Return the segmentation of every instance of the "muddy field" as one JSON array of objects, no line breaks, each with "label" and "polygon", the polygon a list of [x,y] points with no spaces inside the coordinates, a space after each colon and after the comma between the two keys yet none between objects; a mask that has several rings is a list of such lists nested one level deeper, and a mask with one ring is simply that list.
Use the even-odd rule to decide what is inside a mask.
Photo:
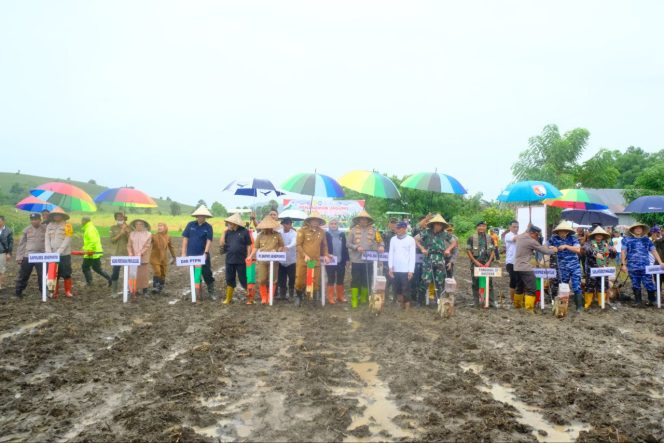
[{"label": "muddy field", "polygon": [[[14,291],[3,289],[0,307],[1,361],[0,370],[0,442],[15,441],[382,441],[424,440],[429,441],[664,441],[664,313],[656,310],[621,307],[556,320],[549,314],[535,315],[504,308],[485,311],[468,307],[470,286],[466,262],[461,262],[457,271],[460,288],[456,317],[442,321],[431,308],[419,308],[403,312],[390,304],[380,317],[342,305],[296,308],[283,302],[271,307],[222,304],[206,300],[196,306],[181,298],[189,286],[186,270],[172,270],[166,295],[149,297],[123,306],[98,278],[93,289],[82,288],[80,270],[76,274],[75,299],[40,302],[34,282],[23,301],[8,296]],[[219,294],[224,290],[221,258],[214,258]],[[504,279],[497,284],[500,294],[507,295]],[[13,280],[15,265],[8,277]]]}]

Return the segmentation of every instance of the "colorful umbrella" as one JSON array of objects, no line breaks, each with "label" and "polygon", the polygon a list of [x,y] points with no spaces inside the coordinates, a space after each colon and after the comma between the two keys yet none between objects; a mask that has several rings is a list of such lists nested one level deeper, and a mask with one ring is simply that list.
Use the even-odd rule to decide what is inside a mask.
[{"label": "colorful umbrella", "polygon": [[32,196],[28,196],[19,202],[15,205],[18,209],[30,212],[40,212],[44,210],[52,211],[56,209],[63,211],[58,206],[40,199],[36,197]]},{"label": "colorful umbrella", "polygon": [[439,193],[461,194],[465,194],[468,192],[457,179],[448,175],[436,172],[430,173],[420,173],[410,176],[401,183],[401,187]]},{"label": "colorful umbrella", "polygon": [[338,180],[341,185],[358,192],[380,198],[400,199],[400,194],[396,186],[389,178],[374,171],[357,170],[347,173]]},{"label": "colorful umbrella", "polygon": [[562,196],[552,199],[547,199],[542,202],[546,205],[563,208],[586,210],[603,210],[608,209],[608,206],[597,202],[593,202],[593,197],[589,193],[582,189],[562,189]]},{"label": "colorful umbrella", "polygon": [[278,191],[270,180],[256,178],[248,180],[235,180],[228,184],[222,191],[232,191],[235,195],[256,197],[260,194],[267,196],[270,192],[274,192],[278,196],[283,195],[283,192]]},{"label": "colorful umbrella", "polygon": [[624,210],[625,213],[660,213],[664,212],[664,196],[658,195],[653,196],[643,196],[636,199],[629,204]]},{"label": "colorful umbrella", "polygon": [[585,210],[567,209],[562,211],[561,218],[582,225],[591,225],[595,223],[598,223],[604,226],[614,226],[618,224],[619,218],[609,210]]},{"label": "colorful umbrella", "polygon": [[498,196],[497,200],[501,202],[535,202],[560,197],[562,194],[557,188],[548,182],[540,181],[522,181],[510,185]]},{"label": "colorful umbrella", "polygon": [[344,193],[339,183],[331,177],[316,172],[312,173],[304,173],[293,175],[282,184],[282,189],[291,192],[311,196],[336,198],[343,197]]},{"label": "colorful umbrella", "polygon": [[93,200],[86,192],[79,188],[70,184],[58,182],[49,182],[29,191],[32,195],[50,203],[55,204],[67,211],[96,212],[97,208]]},{"label": "colorful umbrella", "polygon": [[154,200],[142,191],[135,189],[123,187],[125,188],[111,188],[104,191],[97,196],[94,200],[97,203],[108,203],[114,206],[141,208],[154,208],[158,206]]}]

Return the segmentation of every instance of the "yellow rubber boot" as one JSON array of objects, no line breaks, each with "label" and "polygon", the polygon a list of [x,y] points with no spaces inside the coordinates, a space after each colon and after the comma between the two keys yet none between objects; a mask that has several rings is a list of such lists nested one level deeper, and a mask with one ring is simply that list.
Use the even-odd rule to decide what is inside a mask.
[{"label": "yellow rubber boot", "polygon": [[230,287],[227,287],[226,292],[226,298],[223,302],[223,304],[231,304],[233,296],[234,288]]},{"label": "yellow rubber boot", "polygon": [[587,293],[584,293],[584,309],[588,310],[591,307],[593,299],[593,293]]},{"label": "yellow rubber boot", "polygon": [[525,295],[524,300],[525,310],[532,312],[534,312],[535,304],[536,300],[536,296],[530,295]]},{"label": "yellow rubber boot", "polygon": [[514,308],[516,309],[520,309],[524,307],[524,294],[514,294],[513,303]]}]

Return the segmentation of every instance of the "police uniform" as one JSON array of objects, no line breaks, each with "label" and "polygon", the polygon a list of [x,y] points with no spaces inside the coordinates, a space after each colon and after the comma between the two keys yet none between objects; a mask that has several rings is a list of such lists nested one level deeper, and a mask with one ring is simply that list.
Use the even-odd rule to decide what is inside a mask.
[{"label": "police uniform", "polygon": [[325,220],[317,214],[313,213],[306,219],[303,227],[297,231],[296,246],[297,250],[296,273],[295,288],[297,296],[296,304],[300,304],[303,299],[303,295],[306,288],[307,263],[305,255],[311,260],[315,262],[314,273],[314,290],[320,290],[320,274],[321,270],[320,261],[320,256],[328,256],[328,248],[325,233],[321,227],[314,228],[308,223],[314,218],[319,220],[322,226],[325,224]]},{"label": "police uniform", "polygon": [[[281,234],[275,230],[280,227],[279,223],[275,221],[268,215],[265,219],[258,224],[257,229],[262,230],[258,235],[254,243],[254,247],[256,251],[265,252],[278,252],[283,250],[284,244]],[[262,304],[268,303],[268,291],[270,262],[260,261],[257,264],[257,282],[259,289]],[[277,289],[277,265],[273,264],[273,289]]]},{"label": "police uniform", "polygon": [[[42,224],[37,228],[31,225],[24,230],[17,249],[16,260],[20,262],[19,274],[16,283],[15,292],[16,296],[20,297],[26,288],[33,269],[34,268],[37,274],[39,288],[42,289],[42,263],[30,263],[28,259],[29,254],[38,253],[43,253],[45,248],[45,242],[46,226]],[[40,214],[32,214],[29,219],[41,219]]]},{"label": "police uniform", "polygon": [[[353,225],[347,233],[347,242],[351,264],[351,307],[357,307],[359,298],[359,303],[367,303],[369,290],[372,285],[373,268],[374,263],[364,260],[362,256],[367,251],[377,251],[384,246],[381,234],[373,225],[373,219],[368,212],[362,210],[357,216],[353,218]],[[370,223],[367,227],[362,227],[358,224],[361,218],[368,219]]]},{"label": "police uniform", "polygon": [[[71,240],[73,236],[73,228],[71,224],[67,223],[69,216],[62,212],[55,210],[49,214],[49,223],[47,226],[45,236],[45,253],[56,253],[60,255],[60,260],[57,266],[57,275],[53,292],[53,296],[57,298],[59,286],[59,278],[63,279],[65,294],[68,298],[72,296],[72,288],[73,284],[72,280],[71,257]],[[60,214],[64,219],[63,221],[55,222],[53,217]]]}]

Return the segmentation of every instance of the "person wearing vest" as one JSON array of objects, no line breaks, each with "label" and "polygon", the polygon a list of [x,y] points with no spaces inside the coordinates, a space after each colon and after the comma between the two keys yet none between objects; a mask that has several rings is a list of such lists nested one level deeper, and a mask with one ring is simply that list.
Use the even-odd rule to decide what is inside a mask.
[{"label": "person wearing vest", "polygon": [[347,241],[349,252],[349,256],[351,263],[351,304],[352,308],[357,308],[358,302],[363,304],[367,303],[369,291],[372,283],[372,278],[373,272],[371,267],[372,263],[363,259],[363,253],[367,251],[376,251],[383,254],[384,250],[382,238],[379,231],[373,226],[374,221],[367,211],[363,210],[357,216],[353,218],[353,225],[347,233]]},{"label": "person wearing vest", "polygon": [[[481,302],[480,297],[481,293],[480,289],[481,283],[486,282],[486,279],[482,277],[474,277],[474,271],[475,267],[490,267],[495,257],[495,246],[491,237],[487,232],[487,225],[485,221],[481,221],[476,224],[476,232],[467,239],[467,254],[471,262],[471,274],[474,305],[479,306]],[[490,279],[490,307],[496,307],[495,300],[495,292],[493,286],[493,279]],[[481,278],[484,282],[479,282]]]},{"label": "person wearing vest", "polygon": [[71,242],[73,235],[73,226],[66,221],[71,217],[57,208],[49,214],[49,223],[46,230],[45,241],[45,253],[56,253],[60,255],[60,260],[57,264],[57,273],[52,293],[52,298],[57,298],[59,290],[59,279],[62,278],[64,283],[65,295],[68,299],[73,296],[72,291],[73,283],[72,279],[71,258]]},{"label": "person wearing vest", "polygon": [[[260,232],[255,240],[253,249],[248,258],[253,260],[258,252],[285,252],[284,242],[281,235],[277,230],[282,225],[269,214],[256,227]],[[270,262],[266,261],[258,261],[256,265],[257,276],[256,279],[259,289],[261,300],[261,304],[265,305],[269,303],[269,283],[270,275],[269,270],[270,266]],[[273,289],[277,288],[277,264],[273,264]],[[247,304],[254,304],[253,294],[248,294],[248,299]]]},{"label": "person wearing vest", "polygon": [[33,212],[30,216],[30,225],[25,229],[19,242],[16,254],[16,260],[19,267],[19,274],[16,282],[15,293],[16,297],[23,297],[23,292],[26,288],[33,269],[36,270],[40,291],[42,287],[42,263],[30,263],[28,259],[29,254],[44,253],[46,226],[41,223],[41,215]]},{"label": "person wearing vest", "polygon": [[304,226],[298,230],[296,243],[297,247],[296,280],[295,286],[296,294],[296,298],[295,303],[298,307],[302,305],[307,284],[307,270],[309,265],[313,264],[314,274],[313,288],[315,293],[320,290],[320,282],[321,270],[320,261],[321,255],[324,259],[325,263],[329,262],[327,243],[325,233],[321,227],[326,223],[322,217],[314,212],[307,217],[304,221]]},{"label": "person wearing vest", "polygon": [[345,235],[339,230],[339,223],[337,219],[332,219],[328,224],[328,229],[326,236],[329,254],[337,257],[337,265],[326,265],[327,285],[327,298],[328,304],[335,304],[335,290],[337,302],[344,303],[347,301],[344,294],[344,283],[346,268],[349,258]]},{"label": "person wearing vest", "polygon": [[86,283],[89,288],[92,284],[92,271],[103,277],[107,281],[109,288],[112,284],[111,276],[102,269],[101,262],[101,258],[103,255],[103,250],[99,233],[89,217],[82,217],[81,223],[83,234],[83,246],[82,248],[84,253],[82,266],[82,270]]},{"label": "person wearing vest", "polygon": [[601,226],[597,226],[589,235],[584,245],[586,267],[585,265],[586,272],[585,276],[586,284],[584,296],[585,302],[583,306],[587,311],[592,305],[593,296],[596,294],[598,306],[601,306],[601,279],[604,279],[605,290],[608,295],[609,283],[608,277],[591,277],[591,268],[604,267],[609,266],[609,261],[611,253],[611,248],[609,242],[610,234],[604,230]]},{"label": "person wearing vest", "polygon": [[245,229],[244,224],[239,214],[233,214],[224,220],[226,225],[224,233],[220,239],[220,255],[226,255],[225,265],[226,297],[223,304],[231,304],[238,278],[242,287],[248,291],[247,298],[254,297],[253,286],[250,295],[247,280],[247,269],[246,265],[247,257],[251,254],[253,242],[247,229]]},{"label": "person wearing vest", "polygon": [[663,266],[661,258],[657,252],[653,242],[645,234],[648,230],[648,226],[638,223],[629,227],[630,236],[625,236],[622,241],[621,261],[623,271],[628,273],[631,282],[636,304],[639,307],[642,303],[642,297],[641,286],[644,286],[648,295],[648,304],[651,305],[656,301],[656,288],[651,275],[646,274],[645,269],[649,264],[649,254],[652,254],[659,265]]},{"label": "person wearing vest", "polygon": [[[419,233],[415,238],[417,246],[423,255],[423,259],[422,274],[420,282],[420,295],[429,296],[430,288],[433,285],[434,292],[436,299],[441,298],[445,291],[445,280],[447,273],[446,257],[449,257],[456,244],[452,239],[451,235],[446,231],[448,224],[442,216],[438,214],[428,221],[427,228]],[[421,299],[421,303],[426,301]]]},{"label": "person wearing vest", "polygon": [[581,266],[578,255],[581,253],[581,246],[574,229],[568,222],[561,222],[552,232],[553,234],[549,240],[549,245],[558,248],[558,253],[550,255],[550,267],[557,270],[557,278],[550,280],[550,287],[552,299],[556,297],[558,293],[558,287],[560,283],[568,283],[572,291],[576,305],[577,312],[581,311],[583,305],[582,300],[581,275],[582,277]]}]

